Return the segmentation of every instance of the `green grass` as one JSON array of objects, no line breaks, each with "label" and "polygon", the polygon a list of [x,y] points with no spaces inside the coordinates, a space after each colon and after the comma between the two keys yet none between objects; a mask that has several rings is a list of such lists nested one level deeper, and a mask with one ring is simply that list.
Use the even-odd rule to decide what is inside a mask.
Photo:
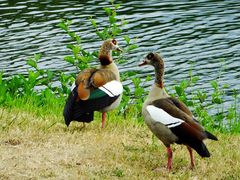
[{"label": "green grass", "polygon": [[[15,74],[9,77],[4,72],[0,72],[0,107],[7,108],[18,108],[27,112],[36,114],[38,117],[55,116],[62,115],[62,111],[66,97],[70,92],[69,88],[73,84],[76,77],[75,72],[67,73],[61,71],[53,72],[48,69],[41,69],[38,65],[41,55],[37,54],[27,59],[25,64],[30,67],[26,74],[27,75]],[[193,75],[193,69],[189,69],[189,78],[176,82],[174,86],[170,87],[166,84],[166,87],[172,88],[172,91],[168,89],[172,94],[180,99],[190,108],[201,123],[209,130],[217,130],[224,133],[240,133],[240,114],[239,107],[240,101],[239,90],[233,89],[229,89],[229,85],[223,85],[219,84],[223,67],[219,67],[219,74],[216,80],[210,82],[212,89],[208,93],[203,89],[199,89],[193,92],[191,88],[198,84],[199,77]],[[124,34],[121,38],[122,29],[127,22],[117,17],[118,10],[122,6],[119,4],[114,4],[114,1],[111,1],[109,6],[102,9],[106,12],[107,24],[104,28],[92,17],[88,18],[96,35],[96,41],[101,42],[109,38],[124,39],[124,43],[119,45],[124,49],[122,54],[113,52],[114,59],[116,59],[118,64],[126,62],[125,55],[138,48],[136,40],[130,38],[127,33],[125,28]],[[132,87],[124,86],[123,98],[117,113],[127,119],[137,119],[134,121],[142,122],[141,109],[144,99],[148,93],[144,85],[147,81],[154,80],[150,77],[142,78],[136,77],[139,72],[133,71],[121,72],[121,81],[132,81]],[[98,48],[90,52],[84,49],[81,43],[81,38],[77,32],[73,32],[71,28],[72,20],[62,20],[58,25],[65,33],[69,37],[70,41],[66,46],[66,50],[70,51],[70,55],[64,57],[64,60],[74,67],[78,72],[90,66],[90,63],[98,58]],[[226,106],[224,100],[229,98],[231,103]],[[52,84],[59,81],[60,85],[56,87]],[[39,92],[34,91],[40,87],[43,89]],[[63,118],[59,118],[61,122],[63,122]],[[224,59],[219,60],[223,61]]]},{"label": "green grass", "polygon": [[[240,121],[239,106],[240,98],[238,90],[229,90],[227,84],[222,87],[218,84],[218,79],[211,82],[212,90],[209,98],[206,91],[201,89],[195,92],[190,91],[200,78],[192,76],[192,69],[189,73],[189,79],[175,83],[173,96],[176,96],[189,106],[201,123],[210,131],[218,136],[219,142],[205,141],[212,155],[210,159],[202,159],[196,154],[196,170],[189,170],[188,154],[186,148],[182,146],[173,146],[174,152],[173,170],[169,173],[165,168],[167,160],[165,147],[154,137],[144,123],[140,113],[142,104],[148,92],[143,87],[145,82],[151,80],[150,76],[143,80],[137,77],[138,72],[131,72],[121,73],[122,81],[130,80],[134,88],[124,87],[123,99],[119,108],[108,114],[107,126],[103,129],[99,128],[101,115],[97,112],[93,122],[83,127],[81,123],[72,123],[68,129],[65,125],[62,115],[66,97],[70,92],[69,88],[74,81],[75,74],[66,74],[62,72],[53,72],[47,69],[40,69],[37,64],[41,56],[37,54],[25,61],[30,68],[25,76],[18,74],[7,77],[4,72],[0,72],[0,155],[1,159],[0,168],[0,179],[43,179],[47,178],[54,179],[141,179],[240,179],[240,135]],[[90,62],[99,56],[97,51],[89,52],[84,50],[81,44],[81,37],[70,29],[71,21],[63,19],[59,25],[70,38],[72,42],[66,46],[73,54],[63,59],[79,71],[89,66]],[[112,2],[111,7],[104,8],[110,24],[103,28],[91,16],[90,20],[96,32],[96,38],[100,41],[110,38],[115,38],[121,34],[121,29],[127,22],[116,17],[119,6]],[[114,54],[119,63],[126,61],[124,55],[138,47],[135,40],[131,40],[127,35],[124,35],[125,45],[124,54]],[[232,104],[226,109],[224,102],[225,96],[227,91],[232,93]],[[34,90],[40,86],[46,88],[38,93]],[[60,87],[52,86],[55,81],[60,82]],[[217,113],[209,114],[210,110]],[[153,170],[158,167],[158,171]]]},{"label": "green grass", "polygon": [[0,152],[1,156],[0,171],[0,179],[37,179],[41,178],[60,179],[116,179],[120,178],[125,179],[209,179],[236,179],[240,178],[240,136],[232,134],[223,134],[216,131],[212,132],[219,138],[219,141],[214,141],[206,140],[207,146],[212,155],[209,159],[202,159],[195,152],[196,163],[196,167],[193,171],[189,169],[189,159],[187,150],[184,146],[174,145],[173,148],[174,155],[172,172],[168,172],[165,167],[167,162],[166,149],[161,142],[156,139],[144,123],[137,122],[135,118],[128,116],[124,118],[118,115],[117,111],[108,114],[108,118],[106,128],[101,129],[100,114],[96,113],[94,121],[83,128],[82,123],[72,123],[68,129],[63,123],[63,119],[62,115],[57,113],[59,110],[52,108],[53,113],[40,116],[42,110],[24,110],[20,107],[16,108],[0,108]]}]

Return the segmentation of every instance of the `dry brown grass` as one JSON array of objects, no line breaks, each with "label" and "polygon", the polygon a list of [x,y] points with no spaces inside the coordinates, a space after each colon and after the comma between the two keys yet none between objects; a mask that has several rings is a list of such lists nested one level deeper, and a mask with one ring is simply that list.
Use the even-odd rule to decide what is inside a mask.
[{"label": "dry brown grass", "polygon": [[[152,135],[145,125],[140,125],[130,120],[122,120],[122,117],[111,117],[114,118],[119,118],[120,124],[115,120],[111,122],[107,121],[107,125],[105,129],[100,129],[100,119],[96,120],[82,129],[82,123],[73,123],[68,130],[62,123],[56,123],[61,116],[57,117],[36,117],[32,114],[28,114],[17,110],[11,110],[0,109],[1,134],[0,135],[0,179],[104,179],[208,179],[236,179],[240,178],[240,135],[233,135],[217,134],[219,142],[205,141],[212,154],[211,158],[207,159],[203,159],[196,155],[196,168],[193,170],[189,170],[189,160],[188,153],[185,147],[177,145],[173,146],[174,151],[173,170],[169,174],[165,168],[167,161],[166,150],[162,144],[156,138],[152,138]],[[159,171],[152,170],[160,166]]]}]

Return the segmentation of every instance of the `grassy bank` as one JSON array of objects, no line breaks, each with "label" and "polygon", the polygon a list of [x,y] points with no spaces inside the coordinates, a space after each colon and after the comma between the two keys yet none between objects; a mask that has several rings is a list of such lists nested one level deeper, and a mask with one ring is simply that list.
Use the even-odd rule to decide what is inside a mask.
[{"label": "grassy bank", "polygon": [[[189,163],[188,154],[185,147],[177,145],[173,146],[174,152],[173,171],[169,174],[165,168],[167,160],[165,148],[157,139],[153,138],[151,133],[143,123],[138,123],[129,117],[125,120],[122,116],[118,116],[115,112],[111,113],[105,129],[100,129],[100,115],[96,114],[96,120],[82,128],[82,123],[74,123],[67,129],[63,123],[62,114],[56,115],[57,114],[40,116],[35,113],[26,112],[18,108],[0,108],[0,115],[1,128],[0,139],[0,154],[1,158],[0,169],[0,179],[37,179],[42,178],[65,179],[78,179],[82,178],[101,179],[116,179],[121,177],[123,179],[152,179],[167,178],[174,179],[178,178],[185,179],[235,179],[240,178],[240,135],[221,134],[214,132],[219,138],[219,142],[205,141],[212,155],[210,159],[202,159],[195,152],[196,162],[196,167],[193,171],[188,169]],[[154,171],[154,169],[160,167],[159,171]]]},{"label": "grassy bank", "polygon": [[[165,147],[154,137],[144,123],[140,113],[143,101],[148,93],[143,85],[147,81],[152,80],[148,77],[141,79],[135,75],[139,72],[129,72],[121,73],[121,80],[132,82],[133,88],[124,85],[123,98],[119,108],[109,114],[106,129],[100,129],[100,114],[95,114],[95,120],[83,128],[81,123],[72,123],[69,129],[64,124],[62,113],[66,98],[70,92],[69,88],[73,83],[76,76],[75,72],[67,73],[60,71],[55,73],[49,69],[42,69],[37,65],[41,56],[36,54],[25,62],[30,68],[26,75],[18,74],[9,76],[4,72],[0,72],[0,179],[40,179],[44,178],[57,179],[115,179],[119,178],[126,179],[233,179],[240,178],[240,136],[233,133],[240,133],[240,121],[239,106],[240,98],[238,90],[229,90],[218,84],[219,78],[211,82],[212,89],[210,95],[202,88],[193,93],[190,88],[197,84],[198,77],[193,77],[191,70],[189,74],[189,79],[178,82],[172,87],[175,92],[173,95],[178,97],[189,106],[201,123],[209,130],[218,136],[219,142],[205,142],[213,156],[208,159],[202,159],[196,154],[196,170],[189,170],[189,159],[187,149],[182,146],[173,146],[174,153],[173,170],[170,174],[165,168],[167,160]],[[65,56],[64,60],[76,68],[77,72],[89,66],[98,56],[98,51],[88,52],[81,46],[81,37],[70,30],[71,21],[63,20],[59,25],[69,36],[72,42],[66,46],[72,55]],[[120,5],[113,4],[113,8],[104,8],[109,20],[109,26],[101,27],[91,16],[90,20],[96,32],[96,42],[120,36],[122,27],[126,22],[117,18],[116,13]],[[124,35],[125,46],[123,54],[114,54],[119,63],[125,61],[125,54],[137,48],[136,41]],[[229,91],[232,97],[230,106],[226,106],[224,100]],[[55,82],[59,82],[59,86],[54,86]],[[153,170],[160,167],[158,172]]]}]

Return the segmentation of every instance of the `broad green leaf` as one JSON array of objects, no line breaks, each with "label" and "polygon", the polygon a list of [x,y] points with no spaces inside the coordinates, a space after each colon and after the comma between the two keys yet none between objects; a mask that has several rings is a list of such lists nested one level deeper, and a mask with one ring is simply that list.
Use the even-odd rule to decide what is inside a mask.
[{"label": "broad green leaf", "polygon": [[213,88],[216,89],[218,88],[217,80],[216,82],[215,80],[210,82]]},{"label": "broad green leaf", "polygon": [[64,59],[65,61],[70,63],[74,65],[75,64],[75,60],[74,57],[70,56],[68,56],[64,57]]},{"label": "broad green leaf", "polygon": [[146,81],[151,81],[152,78],[149,74],[146,78]]},{"label": "broad green leaf", "polygon": [[188,87],[189,83],[187,80],[182,80],[180,84],[180,86],[184,89],[186,89]]},{"label": "broad green leaf", "polygon": [[34,58],[36,61],[36,62],[41,58],[41,54],[34,54]]},{"label": "broad green leaf", "polygon": [[127,76],[130,76],[128,77],[136,75],[138,73],[135,71],[129,71],[128,73],[127,71]]},{"label": "broad green leaf", "polygon": [[[141,97],[144,93],[144,89],[139,87],[137,89],[136,87],[134,94],[136,95],[134,96]],[[141,101],[142,101],[142,100],[141,99]]]},{"label": "broad green leaf", "polygon": [[28,77],[29,83],[33,85],[34,86],[37,84],[35,83],[37,80],[37,79],[40,75],[40,73],[38,72],[30,71],[29,69],[28,74],[29,74]]},{"label": "broad green leaf", "polygon": [[41,69],[42,70],[39,70],[37,71],[41,74],[39,75],[44,75],[45,73],[45,71]]},{"label": "broad green leaf", "polygon": [[115,9],[117,9],[122,5],[120,4],[116,4],[115,7]]},{"label": "broad green leaf", "polygon": [[96,33],[100,39],[104,40],[105,38],[103,37],[105,37],[102,32],[98,31]]},{"label": "broad green leaf", "polygon": [[134,44],[133,44],[129,46],[128,47],[128,51],[134,50],[134,49],[138,48],[138,45]]},{"label": "broad green leaf", "polygon": [[79,56],[78,59],[79,59],[81,63],[86,63],[87,65],[88,61],[88,57],[84,56]]},{"label": "broad green leaf", "polygon": [[73,39],[71,40],[75,40],[76,34],[75,32],[68,32],[69,36]]},{"label": "broad green leaf", "polygon": [[97,51],[93,51],[92,54],[94,57],[98,57],[99,52],[96,50]]},{"label": "broad green leaf", "polygon": [[112,16],[116,17],[115,16],[117,15],[116,11],[112,10]]},{"label": "broad green leaf", "polygon": [[206,93],[204,93],[199,90],[197,90],[197,96],[200,102],[203,103],[205,101],[207,97]]},{"label": "broad green leaf", "polygon": [[122,31],[115,23],[112,28],[112,34],[114,37],[122,32]]},{"label": "broad green leaf", "polygon": [[77,35],[76,34],[75,39],[79,45],[81,42],[81,37]]},{"label": "broad green leaf", "polygon": [[216,104],[220,104],[224,101],[218,97],[214,96],[213,95],[212,102]]},{"label": "broad green leaf", "polygon": [[81,47],[77,45],[73,46],[73,47],[72,51],[73,49],[73,53],[76,59],[76,57],[77,57],[81,49]]},{"label": "broad green leaf", "polygon": [[181,96],[183,91],[181,87],[177,86],[175,86],[175,90],[178,96]]},{"label": "broad green leaf", "polygon": [[129,93],[130,91],[130,90],[129,86],[125,85],[123,85],[123,90],[124,88],[125,92]]},{"label": "broad green leaf", "polygon": [[141,82],[140,78],[135,77],[131,79],[133,80],[132,81],[135,87],[138,87]]},{"label": "broad green leaf", "polygon": [[52,71],[48,70],[47,71],[47,78],[50,80],[54,78],[54,73]]},{"label": "broad green leaf", "polygon": [[112,11],[110,8],[106,8],[106,6],[104,9],[107,14],[107,15],[111,15]]},{"label": "broad green leaf", "polygon": [[3,77],[2,79],[3,75],[3,72],[0,72],[0,86],[3,82]]},{"label": "broad green leaf", "polygon": [[97,28],[97,24],[95,20],[93,19],[92,18],[91,22],[94,28]]},{"label": "broad green leaf", "polygon": [[66,46],[67,48],[72,50],[74,47],[74,45],[70,44],[69,44]]},{"label": "broad green leaf", "polygon": [[195,84],[199,79],[199,77],[193,77],[192,80],[193,83]]},{"label": "broad green leaf", "polygon": [[72,20],[66,20],[65,23],[68,27],[69,26],[72,24]]},{"label": "broad green leaf", "polygon": [[28,61],[27,59],[27,64],[30,66],[35,68],[36,69],[37,68],[37,64],[35,60],[29,59]]},{"label": "broad green leaf", "polygon": [[110,24],[114,24],[117,20],[114,16],[109,16],[109,20]]},{"label": "broad green leaf", "polygon": [[68,28],[64,22],[60,22],[58,25],[59,27],[65,31],[68,31]]},{"label": "broad green leaf", "polygon": [[125,35],[123,36],[127,44],[131,43],[130,42],[130,39],[128,35]]}]

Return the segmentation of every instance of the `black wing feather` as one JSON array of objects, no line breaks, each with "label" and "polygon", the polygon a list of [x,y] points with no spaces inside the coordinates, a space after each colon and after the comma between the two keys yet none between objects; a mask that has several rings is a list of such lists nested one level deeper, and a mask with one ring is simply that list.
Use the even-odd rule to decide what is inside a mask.
[{"label": "black wing feather", "polygon": [[107,95],[96,99],[92,99],[84,101],[81,100],[77,101],[77,95],[78,97],[77,91],[77,87],[75,87],[70,94],[66,102],[64,109],[63,116],[64,114],[65,123],[67,126],[69,125],[71,121],[87,122],[91,122],[93,119],[94,115],[94,111],[97,111],[102,109],[112,104],[119,96],[111,97]]},{"label": "black wing feather", "polygon": [[193,134],[191,132],[192,129],[189,129],[188,126],[190,126],[186,123],[182,123],[181,125],[170,128],[171,131],[178,137],[178,141],[176,141],[176,143],[181,144],[183,144],[188,146],[192,148],[202,157],[210,157],[210,154],[207,148],[203,142],[203,141],[197,138],[197,136],[193,136]]},{"label": "black wing feather", "polygon": [[[208,132],[207,134],[204,130],[200,130],[191,126],[195,124],[189,124],[186,122],[184,122],[177,126],[173,126],[169,128],[178,138],[179,139],[175,142],[177,143],[186,145],[194,149],[200,156],[205,157],[210,157],[210,153],[205,145],[202,140],[208,137]],[[152,104],[157,107],[162,109],[168,113],[172,116],[184,120],[191,117],[179,108],[181,105],[178,101],[173,98],[167,98],[165,99],[155,100]],[[193,123],[194,122],[196,121],[192,119]]]}]

